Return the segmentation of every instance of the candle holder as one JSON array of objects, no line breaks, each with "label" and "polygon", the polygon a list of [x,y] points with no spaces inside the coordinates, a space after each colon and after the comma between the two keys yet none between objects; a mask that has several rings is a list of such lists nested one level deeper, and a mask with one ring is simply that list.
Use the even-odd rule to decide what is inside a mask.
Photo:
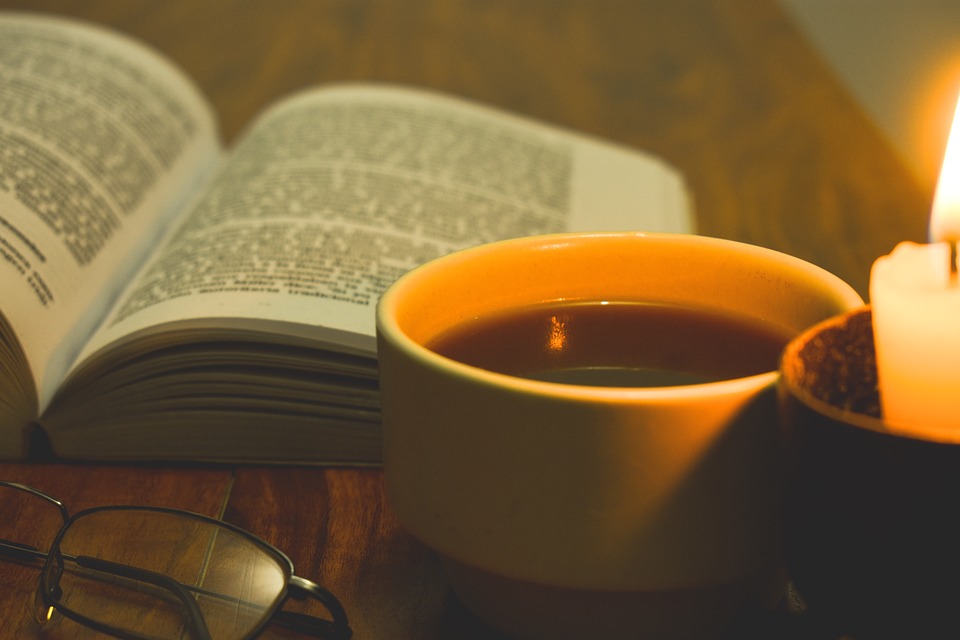
[{"label": "candle holder", "polygon": [[960,637],[960,458],[960,444],[893,434],[881,417],[870,307],[865,307],[819,324],[790,343],[784,353],[779,394],[783,433],[789,462],[785,498],[786,562],[799,594],[808,602],[810,615],[821,618],[837,632],[851,635],[856,640]]}]

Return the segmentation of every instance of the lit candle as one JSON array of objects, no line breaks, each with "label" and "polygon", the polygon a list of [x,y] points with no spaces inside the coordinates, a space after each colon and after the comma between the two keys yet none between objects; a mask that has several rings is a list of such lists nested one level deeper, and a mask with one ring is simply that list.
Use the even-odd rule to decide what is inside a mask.
[{"label": "lit candle", "polygon": [[900,243],[890,255],[879,258],[873,265],[870,281],[870,293],[883,418],[893,431],[960,442],[960,286],[956,273],[956,244],[960,237],[960,101],[958,103],[933,203],[930,226],[931,244]]}]

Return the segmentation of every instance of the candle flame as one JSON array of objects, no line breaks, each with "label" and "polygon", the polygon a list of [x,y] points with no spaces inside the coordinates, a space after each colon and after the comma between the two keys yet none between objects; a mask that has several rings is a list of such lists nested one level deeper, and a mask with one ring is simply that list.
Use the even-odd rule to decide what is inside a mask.
[{"label": "candle flame", "polygon": [[959,98],[948,139],[943,162],[934,197],[930,223],[930,240],[960,242],[960,100]]}]

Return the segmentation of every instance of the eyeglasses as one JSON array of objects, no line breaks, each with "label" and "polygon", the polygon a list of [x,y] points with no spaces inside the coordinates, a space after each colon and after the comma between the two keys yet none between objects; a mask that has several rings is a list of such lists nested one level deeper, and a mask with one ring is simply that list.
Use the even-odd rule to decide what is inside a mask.
[{"label": "eyeglasses", "polygon": [[[18,562],[43,562],[37,594],[37,614],[42,623],[55,611],[97,631],[130,640],[240,640],[254,638],[271,622],[319,638],[346,640],[352,635],[345,611],[335,596],[312,581],[294,575],[291,561],[285,554],[248,532],[224,522],[187,511],[157,507],[109,506],[84,510],[70,517],[63,503],[27,485],[0,480],[0,555]],[[330,614],[330,620],[281,609],[288,597],[317,599]],[[45,518],[50,518],[52,534],[45,540],[36,534]]]}]

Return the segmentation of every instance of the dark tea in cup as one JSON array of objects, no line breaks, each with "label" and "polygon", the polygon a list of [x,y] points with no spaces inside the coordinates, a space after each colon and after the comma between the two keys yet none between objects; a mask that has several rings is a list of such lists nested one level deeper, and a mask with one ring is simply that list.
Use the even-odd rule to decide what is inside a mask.
[{"label": "dark tea in cup", "polygon": [[495,372],[549,382],[593,386],[628,387],[657,387],[708,383],[760,374],[776,369],[779,356],[792,335],[785,329],[752,317],[698,307],[636,302],[585,301],[533,305],[500,311],[467,320],[440,335],[427,345],[431,350],[457,361]]}]

